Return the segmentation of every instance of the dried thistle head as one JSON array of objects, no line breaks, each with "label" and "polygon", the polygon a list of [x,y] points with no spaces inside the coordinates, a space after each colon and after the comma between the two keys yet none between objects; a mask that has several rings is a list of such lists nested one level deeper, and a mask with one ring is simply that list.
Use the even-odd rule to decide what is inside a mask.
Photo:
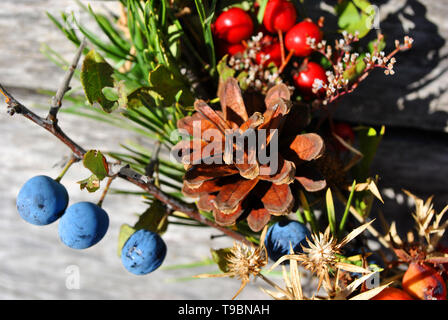
[{"label": "dried thistle head", "polygon": [[235,242],[228,256],[228,263],[229,273],[232,273],[235,277],[243,282],[250,282],[250,276],[256,277],[267,263],[267,253],[264,245],[255,248],[253,247],[249,247],[237,242]]},{"label": "dried thistle head", "polygon": [[[347,300],[368,300],[380,293],[384,289],[390,285],[390,283],[365,291],[354,296],[350,297],[361,285],[376,273],[370,271],[363,276],[342,287],[339,281],[341,273],[341,269],[337,267],[336,278],[332,287],[326,287],[327,297],[322,297],[315,294],[311,297],[307,297],[304,295],[301,283],[301,277],[298,265],[298,261],[292,257],[292,254],[289,259],[290,263],[290,270],[289,275],[286,271],[286,267],[282,266],[283,278],[285,284],[285,288],[276,287],[276,291],[262,288],[261,290],[276,300]],[[329,251],[330,247],[334,247],[337,244],[324,234],[319,234],[314,241],[314,245],[317,239],[324,249],[323,255],[330,263],[336,259],[332,257],[332,252]],[[313,258],[320,260],[319,255]]]},{"label": "dried thistle head", "polygon": [[236,242],[235,242],[229,253],[226,257],[227,265],[227,272],[220,274],[203,274],[195,276],[197,278],[228,277],[235,277],[241,281],[241,286],[233,297],[232,299],[236,298],[250,281],[251,276],[254,278],[261,275],[262,268],[268,263],[268,257],[266,249],[264,245],[264,240],[266,236],[267,226],[264,228],[260,237],[259,247],[249,246]]},{"label": "dried thistle head", "polygon": [[286,260],[295,260],[301,263],[304,268],[310,271],[318,277],[319,281],[317,292],[323,284],[328,293],[334,287],[330,276],[337,270],[341,270],[350,272],[369,273],[370,271],[364,268],[359,267],[352,264],[341,262],[338,255],[343,247],[366,229],[373,221],[372,221],[357,228],[351,232],[339,243],[330,233],[329,226],[324,233],[313,234],[310,240],[307,237],[308,247],[309,248],[303,247],[303,253],[295,255],[292,254],[284,256],[275,263],[271,270],[281,263]]}]

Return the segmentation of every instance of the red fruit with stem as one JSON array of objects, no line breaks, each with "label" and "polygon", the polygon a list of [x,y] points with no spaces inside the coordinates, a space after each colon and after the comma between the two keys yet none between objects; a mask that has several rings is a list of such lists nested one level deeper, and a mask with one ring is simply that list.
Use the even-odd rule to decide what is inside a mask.
[{"label": "red fruit with stem", "polygon": [[[333,133],[337,135],[345,141],[349,143],[349,144],[353,144],[353,143],[355,139],[355,135],[351,126],[345,123],[338,123],[334,125],[333,129]],[[346,147],[342,145],[338,140],[336,143],[336,147],[340,150],[346,150]]]},{"label": "red fruit with stem", "polygon": [[317,43],[322,40],[322,36],[320,28],[317,25],[310,21],[305,20],[297,24],[292,28],[288,31],[285,37],[285,45],[288,50],[293,51],[293,55],[303,57],[310,55],[313,51],[307,41],[308,36]]},{"label": "red fruit with stem", "polygon": [[411,262],[402,279],[402,286],[404,290],[412,296],[424,300],[446,300],[447,294],[446,284],[440,274],[433,268],[428,265],[421,263]]},{"label": "red fruit with stem", "polygon": [[382,290],[379,294],[369,300],[414,300],[411,296],[401,289],[395,288],[389,287],[391,288],[386,288]]},{"label": "red fruit with stem", "polygon": [[[313,85],[317,80],[316,84],[321,83],[322,85],[328,83],[328,82],[325,70],[322,66],[317,63],[313,62],[308,62],[303,65],[299,71],[299,73],[294,76],[294,82],[296,86],[302,93],[304,97],[309,98],[316,95],[313,91]],[[317,93],[318,94],[323,93],[325,89],[320,88]]]},{"label": "red fruit with stem", "polygon": [[214,32],[216,37],[227,42],[227,43],[234,44],[240,43],[242,40],[246,40],[252,35],[254,27],[253,22],[251,18],[248,13],[243,10],[239,8],[231,8],[226,11],[220,14],[215,22],[214,27]]},{"label": "red fruit with stem", "polygon": [[267,66],[272,62],[278,67],[282,64],[281,49],[280,43],[276,42],[263,48],[256,56],[256,60],[257,64],[265,66]]},{"label": "red fruit with stem", "polygon": [[296,21],[297,17],[297,13],[295,8],[292,2],[284,0],[270,0],[266,6],[263,21],[263,25],[265,26],[266,30],[272,33],[277,33],[278,31],[285,32],[291,29],[294,25]]}]

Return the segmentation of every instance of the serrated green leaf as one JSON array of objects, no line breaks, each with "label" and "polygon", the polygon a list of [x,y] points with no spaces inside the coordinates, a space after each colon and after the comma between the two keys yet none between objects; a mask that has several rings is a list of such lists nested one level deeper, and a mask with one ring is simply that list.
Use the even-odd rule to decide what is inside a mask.
[{"label": "serrated green leaf", "polygon": [[218,250],[211,249],[212,258],[213,260],[218,266],[221,271],[225,273],[229,271],[228,264],[228,258],[230,254],[231,256],[231,248],[224,248],[222,249],[216,249]]},{"label": "serrated green leaf", "polygon": [[103,180],[108,174],[108,164],[106,159],[99,150],[90,150],[84,155],[83,162],[84,166],[88,169],[95,175],[96,175],[99,180]]},{"label": "serrated green leaf", "polygon": [[86,56],[83,63],[81,74],[81,82],[88,100],[91,105],[98,103],[104,111],[111,112],[116,104],[112,101],[108,100],[103,93],[103,88],[108,87],[113,87],[114,84],[112,76],[114,69],[106,62],[102,56],[92,49]]},{"label": "serrated green leaf", "polygon": [[80,188],[81,190],[86,189],[91,193],[96,192],[100,187],[100,179],[94,174],[92,174],[89,178],[82,180],[76,183],[80,184]]},{"label": "serrated green leaf", "polygon": [[123,224],[120,228],[120,230],[118,238],[118,243],[117,252],[119,257],[121,257],[122,250],[126,242],[132,234],[136,232],[137,230],[134,228],[133,228],[127,224]]}]

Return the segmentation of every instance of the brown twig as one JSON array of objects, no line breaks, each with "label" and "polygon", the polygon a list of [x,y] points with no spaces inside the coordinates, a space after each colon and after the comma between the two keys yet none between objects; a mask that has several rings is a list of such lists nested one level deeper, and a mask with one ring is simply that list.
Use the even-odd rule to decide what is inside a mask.
[{"label": "brown twig", "polygon": [[[247,245],[254,245],[251,241],[247,240],[244,236],[230,229],[218,225],[200,214],[195,205],[187,203],[179,199],[167,194],[150,182],[147,181],[147,178],[130,169],[129,166],[122,167],[117,175],[121,178],[130,182],[136,185],[173,209],[173,210],[183,212],[191,218],[201,223],[212,227],[237,240],[242,242]],[[4,95],[8,106],[8,110],[11,115],[16,113],[21,115],[30,120],[51,133],[63,143],[70,148],[75,156],[77,161],[82,160],[86,152],[83,148],[66,135],[60,128],[57,123],[41,117],[34,113],[19,102],[0,84],[0,94]]]}]

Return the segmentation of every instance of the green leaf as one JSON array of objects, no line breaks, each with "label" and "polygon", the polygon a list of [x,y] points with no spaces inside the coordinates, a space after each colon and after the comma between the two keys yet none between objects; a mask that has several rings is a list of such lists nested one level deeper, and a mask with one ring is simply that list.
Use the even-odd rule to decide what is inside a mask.
[{"label": "green leaf", "polygon": [[312,232],[315,233],[319,232],[318,228],[317,221],[313,211],[309,205],[308,201],[307,200],[303,191],[300,191],[299,195],[301,203],[304,213],[306,221],[310,224]]},{"label": "green leaf", "polygon": [[260,0],[259,3],[259,10],[257,14],[257,20],[259,24],[262,24],[264,16],[264,14],[268,1],[269,0]]},{"label": "green leaf", "polygon": [[235,71],[234,69],[229,67],[227,64],[228,55],[225,55],[219,62],[217,66],[217,70],[220,78],[220,82],[221,80],[223,84],[228,78],[235,76]]},{"label": "green leaf", "polygon": [[351,192],[348,199],[339,227],[339,234],[342,235],[340,234],[344,231],[346,222],[351,204],[352,203],[353,197],[355,190],[356,180],[353,181]]},{"label": "green leaf", "polygon": [[110,101],[118,101],[119,97],[119,94],[117,89],[112,87],[106,87],[102,89],[102,91],[103,95]]},{"label": "green leaf", "polygon": [[370,167],[378,148],[380,142],[385,133],[385,128],[383,125],[379,131],[378,131],[372,127],[361,127],[354,129],[357,133],[359,144],[359,150],[363,155],[362,160],[353,168],[355,179],[358,181],[366,181],[370,174]]},{"label": "green leaf", "polygon": [[355,32],[359,32],[359,38],[361,38],[368,34],[372,27],[373,20],[375,16],[375,11],[368,0],[344,0],[336,5],[336,12],[339,17],[338,20],[338,26],[343,30],[349,32],[347,33],[355,34]]},{"label": "green leaf", "polygon": [[240,85],[241,90],[245,91],[248,87],[247,81],[246,80],[248,76],[248,72],[244,71],[243,71],[239,73],[237,77],[237,81],[239,82],[239,87]]},{"label": "green leaf", "polygon": [[326,194],[326,204],[328,216],[328,219],[330,227],[331,233],[335,236],[336,236],[337,230],[336,220],[334,204],[332,195],[331,190],[332,189],[328,188]]},{"label": "green leaf", "polygon": [[167,211],[167,207],[161,202],[155,199],[150,206],[139,218],[139,219],[133,228],[137,230],[143,229],[158,233],[158,234],[162,234],[166,231],[168,226]]},{"label": "green leaf", "polygon": [[345,70],[343,75],[345,79],[352,81],[354,80],[361,75],[366,67],[366,63],[364,62],[365,54],[361,54],[357,59],[353,66],[348,68]]},{"label": "green leaf", "polygon": [[94,174],[92,174],[89,178],[76,182],[80,184],[80,186],[81,190],[86,189],[90,192],[92,193],[97,191],[100,187],[100,179]]},{"label": "green leaf", "polygon": [[175,76],[165,65],[158,65],[154,70],[149,73],[149,81],[151,88],[154,92],[158,93],[163,100],[163,104],[167,106],[171,105],[176,102],[176,97],[178,92],[182,90],[182,94],[180,99],[184,105],[190,105],[193,103],[194,99],[190,92],[183,81]]},{"label": "green leaf", "polygon": [[116,104],[105,97],[103,90],[106,87],[114,87],[114,82],[112,76],[114,69],[106,62],[102,56],[92,49],[86,56],[83,63],[81,74],[81,82],[88,100],[90,104],[99,103],[103,110],[107,112],[111,112]]},{"label": "green leaf", "polygon": [[99,150],[90,150],[84,155],[83,162],[84,166],[88,169],[95,175],[96,175],[99,180],[103,180],[108,174],[108,164],[106,159]]},{"label": "green leaf", "polygon": [[137,231],[137,230],[133,228],[127,224],[123,224],[120,228],[120,230],[118,238],[118,243],[117,252],[119,257],[121,257],[122,249],[127,241],[131,235]]},{"label": "green leaf", "polygon": [[381,39],[376,39],[369,42],[368,45],[369,52],[372,54],[376,51],[376,52],[380,52],[384,50],[386,46],[386,42],[384,37],[379,38]]},{"label": "green leaf", "polygon": [[213,260],[218,266],[221,271],[225,273],[229,271],[228,262],[229,255],[231,255],[231,248],[225,248],[221,249],[216,249],[218,250],[211,249],[212,258]]}]

